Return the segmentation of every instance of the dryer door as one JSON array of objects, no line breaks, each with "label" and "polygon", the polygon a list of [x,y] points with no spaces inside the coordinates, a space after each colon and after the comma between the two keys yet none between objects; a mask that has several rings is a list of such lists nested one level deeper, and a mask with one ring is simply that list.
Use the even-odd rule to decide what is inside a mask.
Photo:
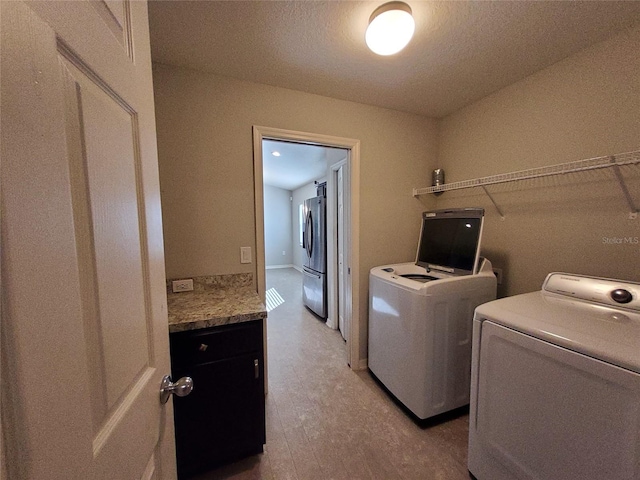
[{"label": "dryer door", "polygon": [[495,324],[487,320],[482,323],[479,351],[474,351],[474,374],[470,428],[469,470],[480,480],[525,479],[640,480],[640,426],[640,375]]}]

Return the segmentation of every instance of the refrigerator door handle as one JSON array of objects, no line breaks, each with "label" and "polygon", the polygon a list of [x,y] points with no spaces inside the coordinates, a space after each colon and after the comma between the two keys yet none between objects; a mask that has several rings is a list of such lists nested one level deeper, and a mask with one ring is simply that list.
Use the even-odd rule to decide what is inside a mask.
[{"label": "refrigerator door handle", "polygon": [[305,231],[307,237],[306,241],[306,245],[307,255],[311,258],[313,251],[313,228],[312,215],[310,210],[308,213],[306,224],[306,233]]},{"label": "refrigerator door handle", "polygon": [[320,274],[316,274],[308,271],[309,270],[303,269],[303,275],[304,275],[318,279],[321,279],[321,275]]}]

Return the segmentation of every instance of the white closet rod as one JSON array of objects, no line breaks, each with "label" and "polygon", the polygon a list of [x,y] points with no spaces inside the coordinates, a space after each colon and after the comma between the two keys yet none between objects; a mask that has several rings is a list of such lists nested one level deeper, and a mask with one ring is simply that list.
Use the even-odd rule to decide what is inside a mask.
[{"label": "white closet rod", "polygon": [[638,210],[633,202],[619,171],[620,166],[640,163],[640,150],[610,156],[606,156],[547,166],[473,179],[417,189],[413,188],[413,196],[418,196],[430,193],[435,193],[468,188],[479,187],[517,181],[571,173],[614,167],[614,172],[632,212],[637,214]]}]

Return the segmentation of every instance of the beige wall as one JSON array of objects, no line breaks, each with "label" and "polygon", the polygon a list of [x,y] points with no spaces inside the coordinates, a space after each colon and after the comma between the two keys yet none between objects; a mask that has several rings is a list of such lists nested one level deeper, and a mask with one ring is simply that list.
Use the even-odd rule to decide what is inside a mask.
[{"label": "beige wall", "polygon": [[371,267],[386,263],[412,260],[415,254],[421,212],[425,203],[433,205],[433,199],[418,201],[411,196],[411,189],[427,182],[436,157],[436,121],[420,116],[263,85],[162,65],[153,65],[165,244],[167,278],[255,271],[255,264],[240,265],[240,246],[251,246],[255,254],[254,194],[252,148],[252,126],[256,125],[357,139],[361,141],[360,198],[360,266],[361,356],[366,358],[368,273]]},{"label": "beige wall", "polygon": [[[640,27],[577,54],[494,94],[442,120],[439,125],[439,155],[438,166],[445,169],[447,181],[454,181],[640,149]],[[505,283],[498,291],[501,296],[539,290],[547,272],[562,271],[640,281],[640,245],[636,243],[605,243],[605,238],[640,238],[640,219],[629,220],[629,208],[611,169],[521,182],[489,188],[506,217],[502,220],[480,189],[444,193],[437,201],[437,208],[456,206],[483,206],[487,209],[483,247],[484,254],[497,266],[504,269]],[[640,167],[623,167],[622,172],[636,204],[640,205]]]}]

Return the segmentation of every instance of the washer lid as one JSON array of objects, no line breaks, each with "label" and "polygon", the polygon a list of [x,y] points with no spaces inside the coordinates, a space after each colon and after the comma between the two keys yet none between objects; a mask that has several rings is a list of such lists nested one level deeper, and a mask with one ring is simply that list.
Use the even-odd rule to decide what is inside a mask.
[{"label": "washer lid", "polygon": [[523,333],[569,349],[607,362],[640,374],[640,313],[579,300],[548,292],[534,292],[496,300],[482,305],[476,309],[474,319],[480,321],[488,320]]}]

